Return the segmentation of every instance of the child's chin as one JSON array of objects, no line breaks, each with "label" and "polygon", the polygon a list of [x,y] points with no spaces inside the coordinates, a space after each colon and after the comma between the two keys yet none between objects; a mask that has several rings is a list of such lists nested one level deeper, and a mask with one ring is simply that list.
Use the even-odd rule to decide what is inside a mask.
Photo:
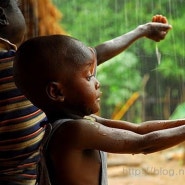
[{"label": "child's chin", "polygon": [[86,115],[89,115],[98,113],[100,109],[101,108],[97,107],[93,109],[90,109],[86,110]]},{"label": "child's chin", "polygon": [[99,112],[100,108],[100,106],[99,106],[90,114],[95,114]]}]

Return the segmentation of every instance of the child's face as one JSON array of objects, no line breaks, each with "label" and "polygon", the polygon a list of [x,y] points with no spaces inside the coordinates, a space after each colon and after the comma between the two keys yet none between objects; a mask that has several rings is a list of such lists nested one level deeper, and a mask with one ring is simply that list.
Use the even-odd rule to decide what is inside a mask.
[{"label": "child's face", "polygon": [[25,31],[26,27],[24,18],[19,8],[16,0],[0,0],[0,36],[6,39],[7,39],[15,44],[17,44],[21,42],[23,38]]},{"label": "child's face", "polygon": [[97,63],[95,53],[90,50],[90,60],[86,61],[82,67],[78,70],[77,70],[71,75],[68,83],[67,88],[64,88],[64,94],[65,100],[64,98],[64,103],[68,108],[68,109],[72,110],[74,114],[87,115],[94,113],[96,113],[100,108],[100,97],[102,93],[100,91],[100,85],[99,81],[95,78],[95,71]]}]

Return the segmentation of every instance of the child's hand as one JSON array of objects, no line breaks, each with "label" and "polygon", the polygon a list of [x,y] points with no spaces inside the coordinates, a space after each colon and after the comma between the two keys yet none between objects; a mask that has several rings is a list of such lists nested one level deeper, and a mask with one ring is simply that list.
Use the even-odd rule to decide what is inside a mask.
[{"label": "child's hand", "polygon": [[154,17],[153,15],[152,22],[157,22],[161,23],[168,24],[167,18],[165,16],[159,15],[155,15]]},{"label": "child's hand", "polygon": [[94,122],[98,122],[101,123],[104,119],[105,121],[105,119],[101,117],[94,114],[91,114],[91,115],[84,117],[87,119],[93,120]]},{"label": "child's hand", "polygon": [[153,15],[152,22],[147,23],[143,25],[141,25],[140,24],[139,29],[143,31],[140,32],[143,32],[143,35],[148,38],[157,42],[158,42],[164,39],[168,32],[172,27],[173,26],[169,25],[166,17],[161,15],[155,15],[154,17]]}]

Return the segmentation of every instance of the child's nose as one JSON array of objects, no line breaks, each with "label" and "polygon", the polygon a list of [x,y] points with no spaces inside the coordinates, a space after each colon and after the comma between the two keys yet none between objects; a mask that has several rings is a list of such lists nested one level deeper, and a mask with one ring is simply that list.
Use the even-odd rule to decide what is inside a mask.
[{"label": "child's nose", "polygon": [[97,89],[101,88],[100,87],[100,83],[96,78],[95,87]]}]

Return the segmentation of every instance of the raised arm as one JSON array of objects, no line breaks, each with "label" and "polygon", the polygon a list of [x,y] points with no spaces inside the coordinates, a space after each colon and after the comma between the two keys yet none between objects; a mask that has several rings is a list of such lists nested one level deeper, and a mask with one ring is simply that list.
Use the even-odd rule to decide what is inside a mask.
[{"label": "raised arm", "polygon": [[108,60],[124,51],[126,49],[134,42],[140,38],[146,37],[154,41],[159,42],[159,41],[164,39],[168,31],[168,30],[172,28],[172,26],[168,24],[166,17],[159,15],[155,15],[152,20],[154,22],[150,22],[139,26],[133,30],[127,33],[113,39],[105,42],[95,47],[95,48],[97,55],[97,63],[98,65]]}]

